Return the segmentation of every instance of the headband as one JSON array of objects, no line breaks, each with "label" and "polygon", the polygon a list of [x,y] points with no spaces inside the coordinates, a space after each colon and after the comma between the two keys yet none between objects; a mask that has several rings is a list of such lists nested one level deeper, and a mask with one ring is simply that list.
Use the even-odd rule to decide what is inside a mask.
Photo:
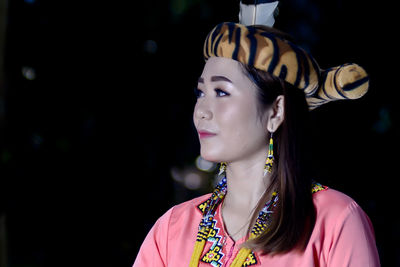
[{"label": "headband", "polygon": [[204,44],[204,56],[205,60],[211,57],[220,57],[229,58],[269,73],[304,91],[310,111],[327,102],[344,99],[356,99],[361,97],[368,91],[369,81],[368,75],[364,69],[358,65],[353,63],[348,63],[335,67],[324,70],[320,69],[317,63],[312,56],[302,49],[291,42],[278,36],[267,26],[256,26],[252,25],[246,26],[241,24],[230,22],[225,22],[216,26],[208,35]]}]

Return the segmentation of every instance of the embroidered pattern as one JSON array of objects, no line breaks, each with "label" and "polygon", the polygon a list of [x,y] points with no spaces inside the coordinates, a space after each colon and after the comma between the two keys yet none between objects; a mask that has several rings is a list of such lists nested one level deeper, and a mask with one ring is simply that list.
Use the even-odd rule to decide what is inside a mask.
[{"label": "embroidered pattern", "polygon": [[223,244],[220,242],[222,238],[223,237],[217,234],[220,232],[220,229],[216,226],[217,220],[213,218],[212,224],[212,228],[209,233],[208,236],[207,241],[211,242],[213,243],[208,252],[202,257],[201,261],[204,262],[208,263],[215,267],[218,267],[222,265],[222,264],[221,260],[224,255],[222,252]]},{"label": "embroidered pattern", "polygon": [[313,194],[320,191],[324,191],[328,189],[328,187],[320,184],[320,183],[313,181],[312,183],[312,187],[311,191]]},{"label": "embroidered pattern", "polygon": [[198,205],[197,207],[204,215],[205,208],[206,208],[209,201],[209,199],[207,199],[207,200]]},{"label": "embroidered pattern", "polygon": [[208,251],[200,261],[208,263],[215,267],[218,267],[222,265],[221,261],[220,261],[223,255],[222,251],[222,247],[218,246],[215,246],[214,249]]},{"label": "embroidered pattern", "polygon": [[208,202],[209,202],[209,199],[207,199],[207,200],[199,204],[197,207],[204,215],[204,212]]},{"label": "embroidered pattern", "polygon": [[242,266],[243,266],[243,267],[256,265],[258,263],[257,258],[254,252],[251,252],[247,258],[246,259]]}]

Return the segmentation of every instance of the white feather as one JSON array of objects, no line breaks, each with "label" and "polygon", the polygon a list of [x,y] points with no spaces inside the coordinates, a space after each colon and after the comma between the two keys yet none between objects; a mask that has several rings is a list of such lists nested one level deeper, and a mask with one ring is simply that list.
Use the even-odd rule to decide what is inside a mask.
[{"label": "white feather", "polygon": [[279,1],[275,1],[275,2],[259,4],[255,5],[247,5],[240,3],[239,22],[244,25],[264,25],[272,27],[275,21],[274,16],[274,12],[278,5]]}]

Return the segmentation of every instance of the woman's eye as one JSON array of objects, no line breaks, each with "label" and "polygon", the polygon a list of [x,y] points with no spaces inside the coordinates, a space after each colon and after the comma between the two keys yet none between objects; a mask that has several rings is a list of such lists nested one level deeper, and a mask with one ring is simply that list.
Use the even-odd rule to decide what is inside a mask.
[{"label": "woman's eye", "polygon": [[194,89],[194,93],[196,97],[196,98],[200,98],[200,97],[204,96],[204,94],[200,89],[196,88]]},{"label": "woman's eye", "polygon": [[218,97],[229,96],[230,94],[220,89],[215,89],[215,91]]}]

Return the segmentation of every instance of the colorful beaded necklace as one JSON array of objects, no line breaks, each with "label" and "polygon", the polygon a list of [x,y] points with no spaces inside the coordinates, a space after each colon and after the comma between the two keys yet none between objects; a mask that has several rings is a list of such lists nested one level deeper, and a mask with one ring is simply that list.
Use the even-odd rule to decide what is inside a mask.
[{"label": "colorful beaded necklace", "polygon": [[[221,203],[225,196],[227,191],[227,184],[226,177],[224,177],[215,188],[209,199],[204,203],[202,205],[203,216],[200,222],[195,244],[189,267],[197,267],[198,265],[207,240],[215,231],[214,217],[219,204]],[[279,199],[279,195],[277,192],[273,192],[271,198],[264,206],[260,212],[252,229],[249,239],[254,239],[262,233],[268,231],[271,221],[271,217]],[[230,267],[241,267],[247,259],[251,258],[253,253],[251,249],[242,247],[233,261]],[[313,180],[311,191],[313,193],[327,189],[328,187],[322,185],[314,181]]]},{"label": "colorful beaded necklace", "polygon": [[[222,201],[226,194],[227,190],[227,186],[226,177],[224,177],[216,187],[209,199],[206,201],[202,219],[200,223],[194,249],[189,266],[192,267],[197,267],[207,240],[213,228],[213,220],[218,206]],[[277,204],[279,198],[277,192],[273,192],[271,200],[267,202],[259,214],[253,227],[249,238],[252,239],[256,237],[268,229],[270,222],[270,217],[273,212],[273,209]],[[250,255],[252,253],[251,249],[243,247],[239,251],[231,266],[236,267],[242,266],[245,261]]]}]

